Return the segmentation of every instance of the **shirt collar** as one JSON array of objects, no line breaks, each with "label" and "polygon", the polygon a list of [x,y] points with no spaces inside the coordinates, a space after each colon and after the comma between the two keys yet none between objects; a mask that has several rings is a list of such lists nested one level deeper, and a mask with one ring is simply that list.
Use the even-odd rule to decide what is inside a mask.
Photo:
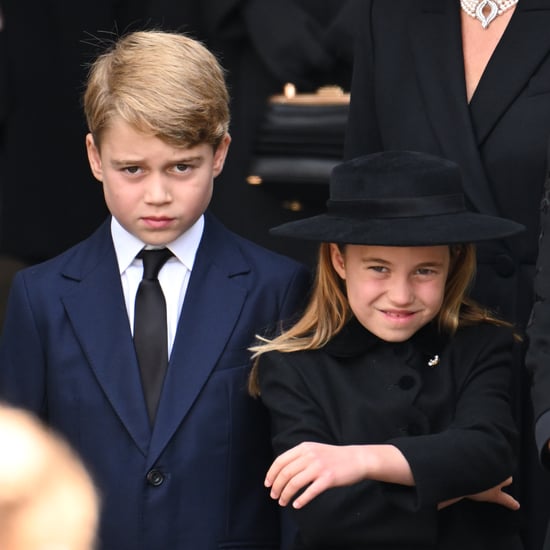
[{"label": "shirt collar", "polygon": [[[139,251],[147,245],[125,229],[113,215],[111,222],[111,233],[118,263],[119,271],[121,274],[131,265]],[[184,233],[167,245],[174,255],[188,270],[192,270],[196,255],[202,236],[204,228],[204,216],[203,215]]]}]

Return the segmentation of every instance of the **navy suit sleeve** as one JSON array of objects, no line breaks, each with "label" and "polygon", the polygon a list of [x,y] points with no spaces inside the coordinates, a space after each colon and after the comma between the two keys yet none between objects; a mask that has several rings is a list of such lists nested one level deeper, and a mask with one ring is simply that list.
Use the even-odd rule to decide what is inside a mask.
[{"label": "navy suit sleeve", "polygon": [[45,378],[46,366],[45,351],[42,345],[38,327],[29,298],[24,272],[20,272],[15,277],[13,281],[8,302],[6,320],[0,342],[0,398],[13,404],[30,410],[39,415],[43,414],[45,407]]}]

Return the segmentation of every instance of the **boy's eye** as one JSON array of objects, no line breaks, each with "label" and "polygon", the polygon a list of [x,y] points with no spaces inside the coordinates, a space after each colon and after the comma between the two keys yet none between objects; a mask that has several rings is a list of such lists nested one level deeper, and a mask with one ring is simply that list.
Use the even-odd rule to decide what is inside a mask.
[{"label": "boy's eye", "polygon": [[127,166],[123,168],[123,172],[124,171],[130,174],[137,174],[140,170],[141,169],[137,166]]},{"label": "boy's eye", "polygon": [[190,165],[181,163],[180,164],[176,164],[174,167],[174,170],[179,173],[182,173],[187,171],[191,168]]}]

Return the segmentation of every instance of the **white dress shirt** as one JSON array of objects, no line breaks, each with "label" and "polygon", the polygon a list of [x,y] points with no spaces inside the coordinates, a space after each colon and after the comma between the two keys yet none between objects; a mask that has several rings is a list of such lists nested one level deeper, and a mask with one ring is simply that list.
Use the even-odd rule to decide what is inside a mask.
[{"label": "white dress shirt", "polygon": [[[170,357],[177,328],[178,322],[188,285],[190,275],[204,228],[204,219],[202,215],[198,221],[181,236],[167,245],[174,255],[166,263],[159,272],[158,279],[166,299],[167,313],[168,354]],[[112,216],[111,232],[119,269],[126,307],[131,330],[133,335],[135,297],[143,274],[143,263],[141,259],[136,259],[136,255],[147,245],[141,241],[122,227],[116,219]]]}]

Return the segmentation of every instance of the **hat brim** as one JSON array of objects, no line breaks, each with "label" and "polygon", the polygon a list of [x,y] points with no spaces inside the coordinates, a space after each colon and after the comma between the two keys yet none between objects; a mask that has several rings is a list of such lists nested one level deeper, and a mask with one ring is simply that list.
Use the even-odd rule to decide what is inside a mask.
[{"label": "hat brim", "polygon": [[323,214],[277,226],[270,230],[270,234],[298,239],[349,244],[361,244],[383,246],[424,246],[463,243],[470,243],[507,237],[525,231],[525,226],[510,220],[472,212],[460,212],[426,217],[379,218],[358,219],[337,217],[333,215]]}]

